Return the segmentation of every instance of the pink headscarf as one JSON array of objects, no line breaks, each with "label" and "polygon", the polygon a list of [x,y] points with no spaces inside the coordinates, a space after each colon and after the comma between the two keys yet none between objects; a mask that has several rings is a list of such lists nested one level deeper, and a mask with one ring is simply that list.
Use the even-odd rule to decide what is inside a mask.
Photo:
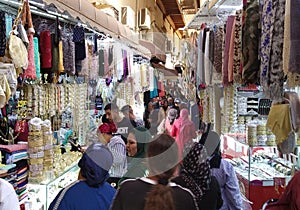
[{"label": "pink headscarf", "polygon": [[196,138],[196,132],[194,124],[189,118],[189,114],[187,109],[182,109],[180,112],[180,116],[174,123],[173,130],[172,128],[171,135],[175,137],[175,139],[178,145],[178,150],[179,160],[182,160],[182,155],[184,148],[185,143],[186,143],[193,140],[192,139]]}]

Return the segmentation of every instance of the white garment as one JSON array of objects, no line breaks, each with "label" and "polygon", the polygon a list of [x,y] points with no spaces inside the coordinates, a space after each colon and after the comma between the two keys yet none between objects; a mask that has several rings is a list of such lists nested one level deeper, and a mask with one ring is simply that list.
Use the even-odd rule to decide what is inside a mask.
[{"label": "white garment", "polygon": [[115,135],[117,136],[113,136],[107,146],[111,152],[113,156],[113,163],[109,173],[110,173],[110,177],[123,177],[127,171],[127,165],[126,148],[125,144],[123,140],[120,135]]},{"label": "white garment", "polygon": [[16,193],[13,187],[10,183],[3,179],[0,179],[0,210],[20,210],[20,207],[18,198]]}]

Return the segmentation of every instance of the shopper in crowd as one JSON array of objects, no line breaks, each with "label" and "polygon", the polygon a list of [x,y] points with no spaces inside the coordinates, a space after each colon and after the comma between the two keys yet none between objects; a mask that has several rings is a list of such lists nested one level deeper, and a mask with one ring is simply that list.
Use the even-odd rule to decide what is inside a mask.
[{"label": "shopper in crowd", "polygon": [[179,98],[175,98],[174,103],[174,104],[173,108],[177,110],[177,118],[181,117],[180,116],[180,114],[181,106],[180,108],[181,104],[181,100]]},{"label": "shopper in crowd", "polygon": [[20,210],[19,200],[17,195],[15,191],[13,186],[7,181],[1,178],[0,179],[0,210]]},{"label": "shopper in crowd", "polygon": [[221,209],[223,202],[220,187],[216,178],[210,175],[210,166],[207,153],[205,147],[199,143],[194,143],[192,147],[186,156],[183,160],[182,168],[178,177],[175,177],[172,181],[178,184],[191,190],[195,196],[198,204],[199,209],[204,210],[212,210]]},{"label": "shopper in crowd", "polygon": [[111,153],[108,148],[104,145],[100,143],[95,143],[90,145],[84,153],[78,164],[80,168],[79,176],[79,180],[73,183],[60,191],[59,193],[50,205],[49,210],[82,210],[91,209],[108,210],[112,202],[113,198],[115,194],[115,189],[111,185],[106,182],[109,176],[109,171],[113,163],[113,157]]},{"label": "shopper in crowd", "polygon": [[206,145],[209,141],[209,145],[217,145],[216,148],[210,158],[211,174],[212,175],[216,177],[218,181],[221,188],[223,203],[221,210],[239,210],[243,209],[243,205],[242,198],[240,192],[238,181],[235,171],[232,165],[227,161],[223,159],[222,158],[220,150],[220,138],[217,134],[217,138],[210,138],[211,135],[208,135],[207,141]]},{"label": "shopper in crowd", "polygon": [[110,176],[110,178],[106,181],[109,183],[115,188],[119,187],[118,186],[118,183],[121,177],[123,177],[127,171],[127,163],[126,150],[126,146],[123,140],[120,135],[113,135],[113,133],[116,133],[117,129],[114,123],[112,122],[110,123],[104,123],[100,125],[98,130],[99,134],[99,138],[100,142],[103,142],[108,147],[111,152],[113,156],[113,164],[109,172]]},{"label": "shopper in crowd", "polygon": [[195,128],[193,123],[189,118],[188,110],[186,109],[182,109],[180,112],[180,117],[177,119],[175,121],[171,131],[171,136],[175,137],[175,139],[178,145],[178,156],[180,161],[182,160],[185,148],[192,144],[194,139],[197,137]]},{"label": "shopper in crowd", "polygon": [[153,102],[150,101],[147,105],[147,106],[144,113],[143,118],[145,126],[150,132],[153,135],[155,135],[157,131],[156,130],[158,119],[158,109],[155,109]]},{"label": "shopper in crowd", "polygon": [[272,203],[267,205],[268,206],[264,209],[267,210],[299,210],[300,208],[300,172],[296,172],[295,174],[289,182],[283,193],[277,202]]},{"label": "shopper in crowd", "polygon": [[114,103],[110,103],[106,105],[104,109],[105,111],[106,117],[111,123],[112,121],[116,124],[118,131],[117,129],[117,134],[120,134],[125,144],[127,143],[127,138],[130,130],[134,128],[129,119],[125,117],[121,117],[119,113],[119,109],[117,105]]},{"label": "shopper in crowd", "polygon": [[158,126],[157,131],[158,129],[158,134],[167,133],[165,134],[170,134],[174,123],[178,113],[177,110],[172,108],[172,109],[169,110],[167,115],[166,119],[162,121],[160,125]]},{"label": "shopper in crowd", "polygon": [[136,121],[134,120],[136,120],[136,116],[134,115],[132,107],[130,105],[126,105],[121,108],[121,112],[122,112],[125,118],[129,119],[131,123],[134,126],[132,127],[137,127]]},{"label": "shopper in crowd", "polygon": [[155,137],[149,145],[147,152],[147,163],[149,168],[150,176],[133,180],[125,180],[120,186],[112,205],[111,210],[120,210],[118,209],[127,210],[157,210],[155,209],[164,210],[191,210],[198,209],[197,204],[192,193],[188,190],[169,181],[176,169],[177,161],[177,146],[174,142],[173,138],[166,134],[162,134]]},{"label": "shopper in crowd", "polygon": [[161,100],[161,106],[159,110],[158,117],[157,125],[161,125],[159,124],[165,119],[170,108],[169,109],[167,98],[166,100],[165,98]]},{"label": "shopper in crowd", "polygon": [[137,127],[130,131],[128,138],[127,144],[126,146],[128,158],[128,163],[127,172],[124,176],[120,181],[121,182],[129,178],[134,178],[143,177],[148,175],[148,172],[145,160],[147,146],[149,142],[152,137],[150,133],[146,128],[142,127]]},{"label": "shopper in crowd", "polygon": [[109,119],[108,120],[105,113],[103,116],[102,114],[101,121],[103,123],[109,123],[110,122]]}]

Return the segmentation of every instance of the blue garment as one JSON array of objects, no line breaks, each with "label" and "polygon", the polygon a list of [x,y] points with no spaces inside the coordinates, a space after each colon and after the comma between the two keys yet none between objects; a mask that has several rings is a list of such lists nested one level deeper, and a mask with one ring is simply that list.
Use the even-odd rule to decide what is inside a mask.
[{"label": "blue garment", "polygon": [[233,166],[227,161],[223,159],[221,159],[221,163],[219,168],[211,168],[211,175],[216,177],[218,181],[221,188],[221,192],[223,201],[223,205],[220,210],[239,210],[243,209],[242,204],[242,198],[240,193],[238,181]]},{"label": "blue garment", "polygon": [[99,188],[89,187],[85,181],[77,181],[72,184],[60,191],[60,192],[53,201],[50,205],[48,210],[109,210],[110,206],[112,203],[116,190],[107,183],[106,182],[98,187]]}]

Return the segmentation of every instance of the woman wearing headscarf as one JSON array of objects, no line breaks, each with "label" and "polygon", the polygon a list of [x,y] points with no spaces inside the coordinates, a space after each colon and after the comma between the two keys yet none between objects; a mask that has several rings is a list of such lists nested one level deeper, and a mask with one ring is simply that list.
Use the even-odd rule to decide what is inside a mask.
[{"label": "woman wearing headscarf", "polygon": [[210,167],[209,162],[206,150],[204,146],[198,143],[194,143],[192,147],[186,156],[183,160],[182,168],[178,177],[172,179],[172,181],[186,188],[190,189],[195,196],[200,210],[213,210],[220,209],[223,203],[220,187],[216,178],[210,175]]},{"label": "woman wearing headscarf", "polygon": [[106,181],[109,176],[109,171],[112,165],[113,161],[113,157],[111,153],[108,148],[104,145],[100,143],[94,143],[90,145],[84,153],[78,164],[80,168],[79,176],[79,180],[73,183],[60,191],[59,193],[50,205],[49,210],[84,210],[88,209],[101,210],[107,210],[109,209],[115,194],[115,189],[109,185]]},{"label": "woman wearing headscarf", "polygon": [[220,210],[239,210],[243,209],[243,204],[238,181],[235,171],[232,165],[227,161],[222,158],[220,148],[220,138],[215,132],[211,131],[210,133],[214,133],[216,137],[214,138],[209,138],[214,135],[209,134],[207,140],[207,144],[212,145],[217,145],[215,150],[212,150],[213,152],[210,159],[211,174],[216,177],[220,186],[223,200],[223,204]]},{"label": "woman wearing headscarf", "polygon": [[123,181],[128,178],[133,178],[144,177],[148,175],[148,172],[145,160],[147,148],[147,146],[149,142],[152,137],[150,133],[146,128],[142,127],[137,127],[133,129],[132,129],[129,133],[126,146],[128,158],[128,163],[127,172],[120,181],[119,184]]},{"label": "woman wearing headscarf", "polygon": [[117,128],[113,122],[109,122],[111,123],[103,123],[103,124],[99,126],[98,130],[99,136],[99,141],[107,145],[113,156],[113,164],[110,170],[110,178],[106,181],[109,183],[114,187],[116,188],[118,187],[118,183],[121,177],[123,177],[127,170],[126,146],[123,140],[120,135],[114,135],[112,134],[117,132]]},{"label": "woman wearing headscarf", "polygon": [[164,119],[158,127],[157,130],[158,130],[158,134],[167,133],[165,134],[170,134],[171,131],[176,118],[177,118],[177,114],[178,114],[177,110],[173,108],[172,108],[168,111],[166,119]]},{"label": "woman wearing headscarf", "polygon": [[149,176],[137,179],[130,179],[125,181],[121,184],[111,207],[111,210],[187,210],[197,210],[197,204],[193,195],[189,190],[169,181],[176,169],[178,160],[177,157],[178,153],[177,149],[177,145],[172,137],[166,134],[161,134],[154,138],[149,145],[147,152],[147,164],[150,172]]},{"label": "woman wearing headscarf", "polygon": [[171,136],[175,137],[175,139],[178,145],[178,149],[179,161],[181,161],[183,157],[184,148],[187,146],[192,144],[194,139],[196,138],[196,132],[194,124],[189,118],[189,114],[187,109],[182,109],[180,112],[180,117],[176,120],[175,121],[171,131]]}]

